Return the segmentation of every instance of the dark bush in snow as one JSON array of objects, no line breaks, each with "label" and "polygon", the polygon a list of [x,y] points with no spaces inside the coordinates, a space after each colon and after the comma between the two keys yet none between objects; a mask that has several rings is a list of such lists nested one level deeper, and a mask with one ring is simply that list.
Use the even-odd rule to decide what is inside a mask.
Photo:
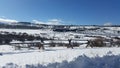
[{"label": "dark bush in snow", "polygon": [[120,47],[120,38],[119,37],[115,37],[111,39],[111,46],[116,46]]},{"label": "dark bush in snow", "polygon": [[56,42],[55,44],[52,40],[49,44],[50,47],[55,47],[56,46]]},{"label": "dark bush in snow", "polygon": [[91,47],[103,47],[107,45],[105,44],[103,39],[99,38],[96,39],[92,40],[88,40],[87,46],[86,47],[90,46]]},{"label": "dark bush in snow", "polygon": [[73,47],[79,47],[79,43],[75,42],[72,43]]},{"label": "dark bush in snow", "polygon": [[28,41],[39,40],[44,39],[42,40],[47,39],[48,39],[48,38],[37,36],[35,37],[34,35],[30,35],[26,33],[18,33],[18,34],[14,32],[11,33],[7,32],[1,32],[0,35],[0,44],[9,44],[12,40],[16,40],[24,42],[24,41]]}]

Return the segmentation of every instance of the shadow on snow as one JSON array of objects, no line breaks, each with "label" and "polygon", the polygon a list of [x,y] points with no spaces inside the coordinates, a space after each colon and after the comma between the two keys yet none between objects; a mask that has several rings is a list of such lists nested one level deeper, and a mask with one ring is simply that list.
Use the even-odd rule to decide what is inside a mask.
[{"label": "shadow on snow", "polygon": [[[73,61],[69,62],[68,61],[64,61],[61,63],[55,62],[57,63],[51,63],[46,66],[44,65],[39,64],[33,65],[27,65],[29,64],[25,65],[25,68],[120,68],[120,55],[115,55],[117,56],[113,55],[109,56],[107,55],[103,57],[95,56],[97,57],[91,58],[90,58],[84,55],[85,56],[80,56]],[[4,66],[1,68],[20,68],[22,67],[18,65],[13,63],[9,63]]]}]

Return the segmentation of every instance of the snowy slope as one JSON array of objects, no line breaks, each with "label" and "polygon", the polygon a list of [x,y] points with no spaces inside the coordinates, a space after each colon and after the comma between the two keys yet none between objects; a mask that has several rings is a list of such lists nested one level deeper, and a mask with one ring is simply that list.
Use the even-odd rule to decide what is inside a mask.
[{"label": "snowy slope", "polygon": [[[50,47],[45,49],[45,51],[35,50],[14,50],[14,47],[12,50],[12,47],[7,48],[9,46],[7,45],[6,44],[6,48],[5,47],[5,45],[1,46],[0,47],[0,52],[4,55],[0,56],[0,67],[7,66],[6,64],[12,63],[22,67],[23,68],[25,68],[26,65],[35,65],[39,64],[44,66],[44,65],[46,66],[53,63],[62,63],[63,61],[72,62],[76,59],[74,58],[78,58],[80,56],[84,56],[84,55],[90,58],[97,57],[104,57],[106,55],[110,55],[108,56],[115,55],[119,55],[120,53],[120,48],[115,48],[117,47],[111,48],[83,48],[79,47],[74,49],[68,49],[64,47],[54,48],[50,48]],[[3,50],[6,49],[7,49],[9,50]]]},{"label": "snowy slope", "polygon": [[[35,68],[120,68],[120,48],[118,47],[114,47],[108,48],[110,47],[96,48],[85,48],[86,44],[84,44],[79,47],[73,48],[75,49],[68,49],[65,47],[45,47],[45,49],[44,51],[40,50],[37,49],[39,48],[31,49],[30,50],[26,48],[19,50],[14,50],[16,49],[12,46],[6,45],[0,45],[0,68]],[[50,29],[4,29],[0,29],[1,32],[7,32],[26,33],[34,35],[38,34],[39,35],[43,37],[51,37],[55,39],[58,39],[67,40],[70,38],[77,40],[84,40],[92,39],[94,38],[88,36],[104,36],[106,37],[107,35],[114,36],[120,36],[119,34],[114,32],[114,30],[117,28],[104,27],[110,29],[111,30],[107,30],[101,31],[103,30],[94,31],[86,30],[88,31],[78,33],[70,32],[55,32]],[[89,27],[89,26],[85,28],[94,28],[93,26]],[[84,43],[87,41],[78,41]],[[78,36],[78,38],[75,38],[75,36]],[[119,28],[116,29],[119,30]],[[87,67],[90,66],[92,67]],[[14,40],[13,42],[15,42]],[[65,42],[64,40],[63,42]]]},{"label": "snowy slope", "polygon": [[12,33],[11,32],[21,33],[19,32],[23,33],[34,34],[46,33],[49,33],[53,31],[48,30],[44,30],[34,29],[0,29],[0,31],[4,31]]}]

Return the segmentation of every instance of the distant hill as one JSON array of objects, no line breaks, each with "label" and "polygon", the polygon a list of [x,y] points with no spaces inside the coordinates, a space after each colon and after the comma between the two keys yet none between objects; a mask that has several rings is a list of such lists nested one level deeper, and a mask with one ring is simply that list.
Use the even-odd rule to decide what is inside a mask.
[{"label": "distant hill", "polygon": [[102,27],[120,27],[120,25],[54,25],[50,24],[52,25],[44,24],[37,24],[29,22],[0,22],[0,28],[5,28],[18,29],[53,29],[54,31],[58,31],[56,30],[61,31],[71,31],[82,30],[86,29],[91,30],[98,29]]}]

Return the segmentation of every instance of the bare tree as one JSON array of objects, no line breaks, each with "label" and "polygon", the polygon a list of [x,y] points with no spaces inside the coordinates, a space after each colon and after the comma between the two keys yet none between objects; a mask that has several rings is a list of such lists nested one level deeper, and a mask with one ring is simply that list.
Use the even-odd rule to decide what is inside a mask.
[{"label": "bare tree", "polygon": [[71,40],[72,42],[72,39],[68,39],[68,43],[69,41],[67,48],[72,48],[73,50],[73,46]]},{"label": "bare tree", "polygon": [[88,40],[86,48],[87,47],[89,46],[93,48],[94,47],[104,47],[105,45],[104,40],[100,38],[99,38],[92,40]]}]

